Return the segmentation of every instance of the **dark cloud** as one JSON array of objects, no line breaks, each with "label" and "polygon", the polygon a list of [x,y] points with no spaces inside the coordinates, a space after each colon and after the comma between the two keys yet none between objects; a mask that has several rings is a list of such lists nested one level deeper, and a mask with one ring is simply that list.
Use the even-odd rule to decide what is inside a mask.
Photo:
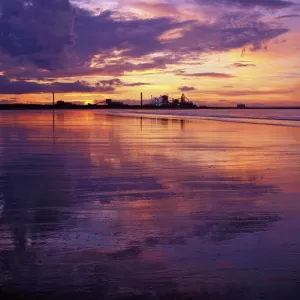
[{"label": "dark cloud", "polygon": [[[24,0],[1,0],[0,35],[0,68],[8,78],[22,79],[49,80],[56,78],[86,76],[120,76],[127,72],[165,69],[170,65],[183,63],[190,64],[195,64],[203,54],[221,52],[241,48],[261,49],[262,44],[288,31],[277,24],[262,22],[259,15],[254,15],[246,12],[227,15],[214,22],[208,23],[202,23],[196,20],[180,22],[171,18],[163,17],[148,19],[126,19],[110,11],[105,11],[98,15],[93,14],[82,9],[72,7],[68,0],[33,0],[29,2]],[[161,36],[173,29],[180,30],[181,36],[170,39],[162,39]],[[161,56],[155,57],[149,55],[160,52]],[[145,62],[136,62],[136,58],[142,58]]]},{"label": "dark cloud", "polygon": [[222,73],[209,72],[205,72],[203,73],[195,73],[185,74],[187,73],[180,74],[178,74],[182,76],[195,77],[200,77],[217,78],[234,78],[235,76],[230,74]]},{"label": "dark cloud", "polygon": [[149,83],[137,82],[135,83],[128,83],[123,86],[127,86],[132,87],[139,86],[152,85]]},{"label": "dark cloud", "polygon": [[30,82],[22,80],[16,81],[11,81],[4,76],[0,76],[0,90],[2,94],[19,94],[42,93],[51,93],[49,92],[66,93],[77,92],[81,93],[104,92],[112,92],[116,89],[109,85],[102,85],[100,84],[92,85],[87,82],[83,81],[69,82],[56,82],[49,84],[40,83],[34,82]]},{"label": "dark cloud", "polygon": [[150,83],[138,82],[130,83],[126,83],[121,80],[118,78],[113,78],[115,79],[105,80],[101,80],[95,85],[111,86],[126,87],[126,86],[130,87],[141,86],[150,85]]},{"label": "dark cloud", "polygon": [[300,17],[300,15],[298,14],[290,14],[288,15],[282,15],[275,18],[278,19],[284,19],[289,18]]},{"label": "dark cloud", "polygon": [[295,4],[291,1],[281,0],[195,0],[196,3],[203,4],[207,4],[214,5],[219,4],[237,6],[243,8],[249,8],[258,6],[270,9],[281,9],[289,7]]},{"label": "dark cloud", "polygon": [[248,63],[244,63],[236,62],[238,63],[234,63],[229,66],[232,67],[239,67],[237,68],[244,67],[256,67],[256,65],[254,64]]},{"label": "dark cloud", "polygon": [[7,55],[14,59],[19,63],[31,63],[41,68],[54,69],[62,67],[66,58],[66,53],[68,46],[72,45],[73,37],[73,22],[74,16],[72,7],[68,0],[1,0],[0,7],[1,14],[0,17],[0,53]]},{"label": "dark cloud", "polygon": [[[159,40],[160,36],[167,31],[181,27],[190,22],[178,22],[168,18],[136,19],[132,20],[114,19],[112,11],[105,11],[98,15],[94,15],[82,10],[78,10],[75,25],[75,30],[77,38],[74,50],[78,58],[85,60],[90,59],[96,54],[109,50],[123,51],[122,55],[129,57],[140,57],[155,52],[164,50],[162,44]],[[100,56],[99,63],[103,62],[104,59]]]},{"label": "dark cloud", "polygon": [[121,60],[107,65],[103,67],[93,67],[81,66],[72,68],[72,67],[57,70],[53,71],[49,70],[44,70],[33,68],[29,68],[17,67],[9,69],[5,72],[5,76],[12,78],[16,78],[40,80],[50,80],[54,78],[82,77],[95,76],[121,76],[126,72],[141,71],[145,71],[153,69],[165,69],[167,64],[161,64],[161,62],[156,60],[152,62],[148,63],[131,63],[121,59]]},{"label": "dark cloud", "polygon": [[74,92],[85,93],[103,93],[107,92],[110,93],[114,92],[116,87],[131,86],[137,86],[146,85],[149,83],[136,82],[138,83],[126,83],[117,78],[112,79],[108,80],[100,80],[95,84],[91,84],[85,81],[65,82],[61,82],[41,83],[23,80],[12,81],[4,76],[0,76],[0,93],[5,94],[19,94],[42,93],[49,93],[53,92],[62,93],[70,93]]},{"label": "dark cloud", "polygon": [[98,81],[96,85],[101,86],[101,85],[106,86],[121,86],[123,84],[121,80],[118,78],[113,78],[115,79],[103,80]]},{"label": "dark cloud", "polygon": [[184,86],[180,87],[177,89],[183,92],[189,91],[193,91],[196,89],[193,87]]}]

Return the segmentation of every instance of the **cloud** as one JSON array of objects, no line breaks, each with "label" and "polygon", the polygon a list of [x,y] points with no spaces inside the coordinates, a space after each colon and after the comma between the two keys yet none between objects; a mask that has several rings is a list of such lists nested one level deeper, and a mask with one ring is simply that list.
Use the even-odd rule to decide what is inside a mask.
[{"label": "cloud", "polygon": [[128,83],[123,86],[135,87],[137,86],[141,86],[152,85],[149,83],[137,82],[135,83]]},{"label": "cloud", "polygon": [[7,77],[20,79],[20,78],[30,80],[28,79],[39,80],[50,80],[54,78],[63,78],[91,76],[120,76],[127,72],[132,72],[137,71],[139,72],[156,69],[163,70],[161,69],[166,69],[168,63],[176,62],[176,58],[172,58],[167,56],[163,58],[155,58],[150,62],[144,62],[134,63],[128,62],[125,58],[121,58],[105,65],[100,67],[91,67],[84,65],[75,66],[57,70],[48,70],[38,69],[34,67],[28,68],[30,67],[25,68],[22,66],[18,67],[10,68],[5,71],[5,74]]},{"label": "cloud", "polygon": [[293,90],[284,90],[277,89],[279,90],[242,90],[222,91],[203,91],[204,94],[213,94],[221,96],[228,96],[235,97],[251,95],[271,95],[288,94],[293,92]]},{"label": "cloud", "polygon": [[149,83],[142,82],[126,83],[124,82],[118,78],[113,78],[115,79],[105,80],[100,80],[96,85],[110,86],[127,87],[125,86],[132,87],[139,86],[152,85]]},{"label": "cloud", "polygon": [[18,63],[28,63],[33,64],[41,68],[52,69],[56,69],[62,67],[66,58],[68,48],[73,42],[74,37],[73,32],[73,27],[74,15],[72,7],[68,0],[1,0],[0,7],[1,12],[0,23],[0,53],[7,55],[14,59]]},{"label": "cloud", "polygon": [[180,12],[177,6],[173,3],[169,2],[165,2],[149,3],[140,1],[136,1],[135,3],[134,1],[134,7],[139,9],[147,13],[151,13],[153,15],[160,15],[158,16],[165,15],[180,15]]},{"label": "cloud", "polygon": [[20,94],[43,93],[49,93],[53,92],[62,93],[70,93],[75,92],[80,93],[107,92],[112,93],[115,89],[110,85],[97,84],[95,85],[90,84],[84,81],[66,82],[55,82],[47,84],[34,82],[30,82],[22,80],[15,81],[11,81],[4,76],[0,76],[0,90],[2,94]]},{"label": "cloud", "polygon": [[229,66],[232,67],[239,67],[237,68],[244,67],[256,67],[256,65],[251,63],[244,63],[236,62],[238,63],[234,63]]},{"label": "cloud", "polygon": [[188,73],[179,74],[179,75],[191,77],[200,77],[217,78],[234,78],[235,76],[230,74],[222,73],[209,72],[206,72],[202,73],[194,73],[186,74]]},{"label": "cloud", "polygon": [[[75,24],[75,30],[77,37],[74,49],[77,55],[77,59],[89,60],[95,55],[105,51],[112,53],[110,50],[121,51],[123,56],[132,57],[136,58],[164,50],[161,42],[158,38],[165,32],[181,27],[190,22],[178,22],[170,18],[163,17],[147,19],[135,19],[131,20],[115,19],[113,11],[105,11],[96,16],[82,10],[77,10],[77,16]],[[101,57],[98,62],[104,62]]]},{"label": "cloud", "polygon": [[183,92],[190,91],[192,91],[197,90],[193,87],[184,86],[180,87],[177,89]]},{"label": "cloud", "polygon": [[53,92],[60,93],[70,93],[74,92],[81,93],[111,93],[115,92],[115,87],[133,86],[137,86],[148,85],[148,83],[139,82],[133,83],[126,83],[117,78],[112,79],[108,80],[101,80],[94,84],[92,84],[86,81],[60,82],[41,83],[23,80],[19,80],[13,81],[4,76],[0,76],[0,90],[2,94],[20,94],[43,93],[49,93]]},{"label": "cloud", "polygon": [[[204,54],[223,52],[234,49],[251,47],[254,51],[260,49],[262,44],[288,31],[279,24],[270,23],[261,21],[259,15],[246,12],[222,15],[218,20],[207,23],[195,20],[181,22],[171,17],[159,17],[146,19],[132,18],[127,18],[120,13],[105,11],[98,15],[82,9],[72,7],[68,0],[32,0],[30,6],[26,0],[2,0],[2,16],[0,20],[0,68],[8,78],[22,79],[47,80],[55,78],[87,76],[120,76],[126,73],[156,69],[160,70],[167,69],[169,65],[188,64],[194,64],[201,60]],[[179,34],[164,39],[160,37],[173,30],[178,30]],[[18,12],[15,18],[14,12]]]},{"label": "cloud", "polygon": [[265,43],[278,36],[289,31],[278,24],[264,22],[260,20],[260,15],[256,13],[236,12],[224,15],[215,22],[207,23],[202,23],[198,22],[189,26],[182,34],[182,36],[171,40],[165,41],[165,47],[174,52],[181,53],[199,54],[222,52],[228,51],[233,49],[248,48],[252,50],[258,50],[265,47]]},{"label": "cloud", "polygon": [[288,15],[282,15],[275,18],[278,19],[284,19],[289,18],[300,17],[300,15],[298,14],[290,14]]},{"label": "cloud", "polygon": [[214,5],[219,4],[235,6],[242,8],[250,8],[258,6],[261,7],[269,9],[281,9],[285,8],[290,7],[295,4],[291,1],[281,0],[195,0],[196,3],[201,4],[205,4]]},{"label": "cloud", "polygon": [[106,86],[119,86],[123,84],[121,80],[118,78],[113,78],[115,79],[103,80],[98,81],[96,85],[101,86],[101,85]]},{"label": "cloud", "polygon": [[0,105],[3,104],[14,104],[18,102],[16,100],[6,99],[0,99]]}]

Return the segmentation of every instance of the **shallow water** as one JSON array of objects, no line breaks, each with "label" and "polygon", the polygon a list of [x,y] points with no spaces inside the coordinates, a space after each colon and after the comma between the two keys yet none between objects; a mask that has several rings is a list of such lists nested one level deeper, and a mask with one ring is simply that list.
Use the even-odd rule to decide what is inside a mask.
[{"label": "shallow water", "polygon": [[129,116],[140,116],[150,118],[164,117],[171,119],[196,120],[216,120],[224,122],[230,122],[254,124],[264,124],[278,126],[300,127],[300,109],[190,109],[186,110],[182,109],[145,110],[129,110],[119,110],[99,111],[98,114]]},{"label": "shallow water", "polygon": [[52,112],[10,111],[0,113],[0,285],[2,292],[11,295],[19,294],[48,296],[75,295],[84,299],[89,296],[99,299],[131,299],[135,296],[141,299],[259,299],[299,299],[300,261],[299,215],[300,211],[300,129],[290,124],[279,126],[182,118],[176,119],[166,116],[139,117],[137,112],[132,116],[108,115],[92,111],[56,111],[53,119]]}]

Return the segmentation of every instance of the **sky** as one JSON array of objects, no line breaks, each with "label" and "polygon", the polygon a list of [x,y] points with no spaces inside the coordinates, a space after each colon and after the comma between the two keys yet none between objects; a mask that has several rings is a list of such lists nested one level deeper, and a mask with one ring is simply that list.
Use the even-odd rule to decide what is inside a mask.
[{"label": "sky", "polygon": [[56,92],[56,100],[60,100],[81,103],[95,103],[103,101],[107,98],[133,103],[138,101],[142,91],[146,102],[151,98],[166,94],[171,98],[179,98],[182,93],[197,104],[226,106],[241,103],[249,105],[300,105],[300,0],[97,0],[0,0],[0,103],[47,103],[52,101],[52,92]]}]

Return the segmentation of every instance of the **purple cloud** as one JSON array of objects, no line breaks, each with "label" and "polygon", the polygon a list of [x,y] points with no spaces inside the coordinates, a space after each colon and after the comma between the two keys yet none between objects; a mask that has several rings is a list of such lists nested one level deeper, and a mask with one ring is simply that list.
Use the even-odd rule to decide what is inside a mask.
[{"label": "purple cloud", "polygon": [[111,86],[103,85],[92,85],[84,81],[66,82],[56,82],[48,84],[34,82],[30,82],[22,80],[15,81],[11,81],[4,76],[0,76],[0,90],[2,94],[19,94],[42,93],[49,93],[53,92],[62,93],[68,93],[75,92],[82,93],[105,92],[114,92],[115,89]]},{"label": "purple cloud", "polygon": [[0,52],[7,55],[16,60],[16,64],[31,63],[41,68],[52,69],[56,69],[63,66],[66,58],[66,53],[68,48],[73,42],[74,37],[73,32],[73,22],[74,18],[73,9],[68,0],[33,0],[29,1],[21,0],[1,0],[0,35]]},{"label": "purple cloud", "polygon": [[282,15],[275,18],[278,19],[284,19],[289,18],[300,17],[300,15],[298,14],[290,14],[288,15]]},{"label": "purple cloud", "polygon": [[288,94],[293,92],[293,90],[285,89],[278,89],[276,90],[267,90],[263,91],[255,90],[242,90],[222,91],[206,91],[203,93],[209,94],[213,94],[221,96],[226,96],[235,97],[251,95],[271,95]]},{"label": "purple cloud", "polygon": [[135,83],[128,83],[123,86],[135,87],[137,86],[141,86],[152,85],[149,83],[137,82]]},{"label": "purple cloud", "polygon": [[13,104],[17,103],[17,101],[13,99],[0,99],[0,105],[3,104]]},{"label": "purple cloud", "polygon": [[126,83],[117,78],[112,79],[108,80],[103,80],[99,81],[95,84],[91,84],[85,81],[65,82],[61,82],[41,83],[23,80],[19,80],[13,81],[4,76],[0,76],[0,88],[1,94],[19,94],[42,93],[49,93],[53,92],[60,93],[70,93],[74,92],[83,93],[111,93],[115,92],[116,87],[149,85],[146,83],[140,82],[134,83]]},{"label": "purple cloud", "polygon": [[177,89],[183,92],[190,91],[192,91],[197,90],[193,87],[184,86],[180,87]]},{"label": "purple cloud", "polygon": [[[26,0],[2,0],[2,6],[0,22],[0,70],[9,78],[14,78],[20,80],[30,79],[43,80],[51,80],[55,78],[86,76],[122,76],[125,72],[167,69],[168,66],[182,63],[193,64],[204,54],[222,52],[234,49],[250,47],[254,50],[260,49],[262,44],[288,31],[276,24],[261,21],[258,15],[254,15],[247,12],[225,15],[215,22],[207,23],[202,23],[196,20],[180,22],[174,19],[164,17],[148,19],[126,19],[110,11],[105,11],[98,15],[93,14],[82,9],[72,7],[69,0],[32,0],[30,6]],[[160,39],[163,34],[174,29],[181,30],[181,36],[170,39]],[[143,58],[147,62],[133,62],[137,58]],[[160,57],[151,56],[160,52]],[[93,67],[90,66],[93,59]]]},{"label": "purple cloud", "polygon": [[130,83],[126,83],[121,80],[118,78],[113,78],[115,79],[105,80],[101,80],[95,85],[97,86],[101,85],[106,86],[115,86],[122,87],[127,86],[131,87],[140,86],[150,85],[150,83],[138,82]]},{"label": "purple cloud", "polygon": [[[91,58],[96,54],[107,51],[111,54],[111,50],[123,51],[122,55],[129,57],[140,57],[152,53],[165,50],[162,44],[158,38],[164,33],[170,30],[182,27],[190,22],[178,22],[168,18],[137,19],[131,20],[113,19],[113,12],[109,11],[105,11],[98,15],[92,15],[85,11],[78,9],[75,25],[75,32],[77,37],[74,51],[80,59],[86,60]],[[98,62],[103,62],[104,58],[100,58]]]},{"label": "purple cloud", "polygon": [[256,65],[251,63],[244,63],[236,62],[238,63],[234,63],[229,66],[231,67],[235,67],[239,68],[244,67],[256,67]]},{"label": "purple cloud", "polygon": [[194,73],[186,74],[188,73],[180,74],[179,75],[191,77],[200,77],[217,78],[233,78],[236,76],[229,74],[224,73],[208,72],[205,72],[201,73]]},{"label": "purple cloud", "polygon": [[125,72],[140,71],[145,71],[153,69],[165,69],[167,63],[171,61],[166,59],[165,62],[155,59],[151,62],[143,63],[134,63],[126,62],[125,59],[120,59],[113,63],[108,64],[102,67],[89,67],[82,65],[72,67],[72,66],[63,69],[55,70],[48,70],[38,69],[34,67],[29,68],[19,67],[10,68],[5,71],[5,76],[12,78],[22,79],[47,80],[51,80],[54,78],[63,78],[83,76],[122,76]]},{"label": "purple cloud", "polygon": [[237,6],[243,8],[255,7],[256,6],[262,7],[270,9],[281,9],[289,7],[295,4],[291,1],[281,0],[195,0],[196,3],[214,5],[219,4]]},{"label": "purple cloud", "polygon": [[201,24],[197,23],[184,33],[184,35],[176,40],[169,41],[171,50],[176,47],[182,51],[186,51],[202,53],[213,52],[222,52],[233,49],[244,48],[247,46],[251,46],[253,51],[262,48],[262,44],[288,31],[276,24],[261,22],[259,14],[235,13],[224,15],[224,16],[214,23],[209,24],[203,23]]}]

